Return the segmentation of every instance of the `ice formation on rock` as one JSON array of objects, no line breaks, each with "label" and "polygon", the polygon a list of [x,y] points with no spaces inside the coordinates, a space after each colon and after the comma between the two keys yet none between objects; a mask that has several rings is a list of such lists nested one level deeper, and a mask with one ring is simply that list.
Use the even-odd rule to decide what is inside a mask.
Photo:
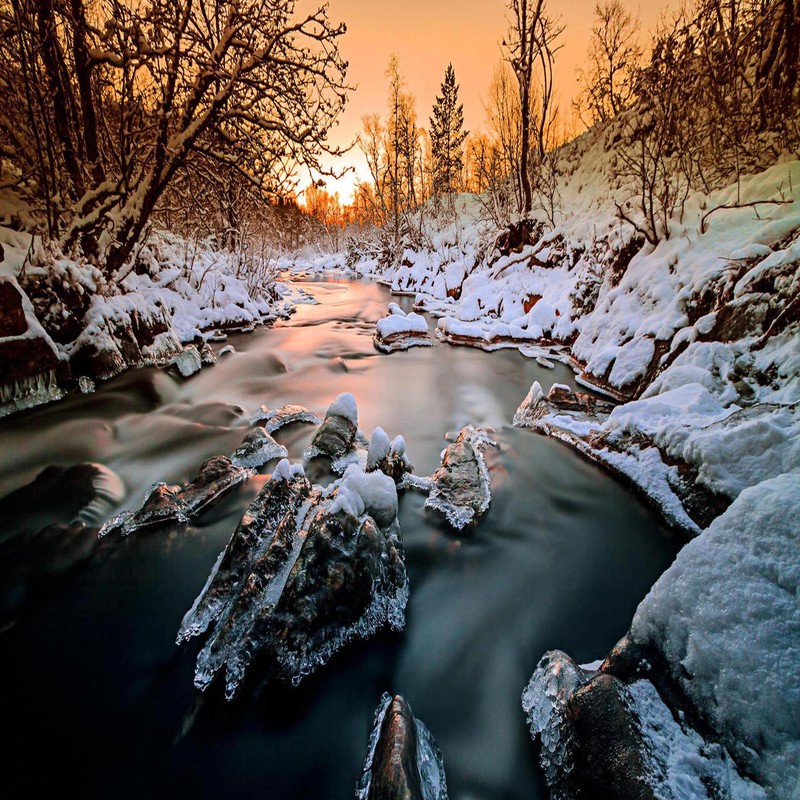
[{"label": "ice formation on rock", "polygon": [[350,464],[357,463],[363,467],[366,462],[368,441],[359,432],[357,424],[357,409],[355,399],[351,393],[342,393],[331,404],[321,425],[304,454],[305,461],[321,456],[331,459],[331,469],[341,475]]},{"label": "ice formation on rock", "polygon": [[415,718],[409,705],[402,696],[384,693],[376,711],[374,726],[370,736],[368,752],[361,777],[356,788],[356,800],[448,800],[448,795],[443,760],[435,740],[425,725]]},{"label": "ice formation on rock", "polygon": [[274,459],[283,459],[287,457],[288,453],[287,449],[274,440],[272,436],[263,428],[257,427],[250,430],[245,436],[241,444],[231,456],[231,460],[234,465],[241,467],[257,468],[262,466]]},{"label": "ice formation on rock", "polygon": [[250,663],[262,651],[277,672],[296,684],[354,637],[366,637],[387,623],[396,630],[404,626],[408,586],[396,517],[397,499],[393,481],[381,474],[365,474],[356,464],[350,467],[343,478],[326,489],[311,485],[301,470],[283,460],[243,516],[239,526],[219,558],[201,594],[184,619],[178,635],[179,642],[213,627],[197,659],[195,686],[204,690],[224,666],[228,699],[234,695]]},{"label": "ice formation on rock", "polygon": [[267,432],[271,434],[288,424],[299,423],[306,423],[318,425],[322,422],[318,416],[302,405],[294,404],[288,404],[276,409],[270,409],[266,406],[261,406],[258,412],[251,418],[250,423],[256,425],[263,423]]},{"label": "ice formation on rock", "polygon": [[478,522],[491,504],[490,476],[483,456],[485,448],[496,445],[486,433],[471,426],[466,426],[459,433],[455,441],[448,446],[443,453],[441,465],[429,479],[406,475],[402,485],[430,493],[424,507],[441,512],[455,529],[460,530]]},{"label": "ice formation on rock", "polygon": [[182,377],[187,378],[198,372],[202,368],[203,364],[202,358],[200,353],[195,345],[189,345],[173,358],[169,364],[176,367]]},{"label": "ice formation on rock", "polygon": [[168,523],[188,523],[220,498],[254,474],[253,470],[235,465],[226,456],[215,456],[205,461],[192,481],[183,486],[158,483],[151,488],[139,510],[121,512],[105,523],[98,534],[102,537],[117,531],[124,537],[143,528]]}]

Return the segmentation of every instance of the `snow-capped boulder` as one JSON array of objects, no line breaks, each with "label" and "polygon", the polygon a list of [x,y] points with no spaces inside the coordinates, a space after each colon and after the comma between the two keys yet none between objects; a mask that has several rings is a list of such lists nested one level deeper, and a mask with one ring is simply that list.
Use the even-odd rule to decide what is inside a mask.
[{"label": "snow-capped boulder", "polygon": [[353,464],[342,479],[326,489],[309,483],[302,471],[283,460],[243,516],[240,524],[216,564],[203,590],[184,619],[178,637],[179,642],[214,626],[196,661],[195,686],[204,690],[223,667],[226,674],[226,696],[234,696],[247,668],[258,653],[263,652],[272,670],[296,684],[354,637],[366,637],[387,623],[396,630],[403,627],[408,588],[397,519],[397,498],[393,481],[380,473],[367,475]]},{"label": "snow-capped boulder", "polygon": [[358,442],[357,411],[355,399],[351,393],[343,393],[336,398],[327,411],[325,418],[304,455],[306,460],[321,456],[330,458],[333,471],[341,474],[353,460],[359,460],[355,448],[364,442]]},{"label": "snow-capped boulder", "polygon": [[522,698],[533,737],[542,742],[541,759],[549,784],[557,791],[580,792],[593,797],[650,797],[675,800],[729,797],[744,800],[781,800],[796,793],[800,760],[800,670],[800,605],[796,602],[800,587],[800,473],[796,469],[743,491],[726,512],[686,546],[640,604],[627,637],[615,647],[597,671],[579,668],[564,653],[549,652],[540,662]]},{"label": "snow-capped boulder", "polygon": [[390,314],[376,323],[376,331],[373,337],[374,344],[379,351],[389,353],[399,350],[405,350],[417,346],[432,346],[433,342],[425,318],[413,312],[407,314],[393,302],[390,306]]},{"label": "snow-capped boulder", "polygon": [[400,695],[392,696],[387,693],[382,697],[377,709],[367,757],[356,791],[356,800],[447,800],[448,796],[442,756],[433,737],[425,725],[415,718],[407,701]]}]

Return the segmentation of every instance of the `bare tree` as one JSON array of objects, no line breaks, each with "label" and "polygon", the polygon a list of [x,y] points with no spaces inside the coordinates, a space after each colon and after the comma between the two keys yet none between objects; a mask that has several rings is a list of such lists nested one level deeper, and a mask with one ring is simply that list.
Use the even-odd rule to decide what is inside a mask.
[{"label": "bare tree", "polygon": [[326,7],[298,17],[293,0],[149,0],[145,3],[114,0],[4,0],[0,5],[0,80],[6,102],[0,117],[0,147],[18,194],[45,218],[48,231],[64,251],[80,251],[101,266],[110,278],[119,274],[148,228],[149,220],[168,189],[195,156],[238,173],[263,194],[275,189],[274,175],[299,162],[319,169],[319,157],[328,150],[324,141],[346,100],[345,65],[338,52],[338,41],[345,28],[329,22]]},{"label": "bare tree", "polygon": [[[546,151],[545,140],[553,100],[554,84],[554,59],[560,45],[555,44],[564,30],[563,24],[549,15],[544,0],[511,0],[508,7],[511,13],[509,36],[504,43],[508,52],[508,58],[518,82],[521,112],[521,143],[520,176],[523,198],[523,214],[528,215],[532,207],[532,193],[528,163],[531,146],[532,124],[539,158],[543,159]],[[539,76],[538,119],[533,121],[534,79]]]},{"label": "bare tree", "polygon": [[615,117],[630,104],[634,97],[634,79],[643,54],[637,39],[640,27],[639,21],[625,9],[620,0],[606,0],[595,5],[595,17],[588,52],[587,67],[577,69],[577,76],[583,88],[577,104],[579,113],[588,113],[588,125]]}]

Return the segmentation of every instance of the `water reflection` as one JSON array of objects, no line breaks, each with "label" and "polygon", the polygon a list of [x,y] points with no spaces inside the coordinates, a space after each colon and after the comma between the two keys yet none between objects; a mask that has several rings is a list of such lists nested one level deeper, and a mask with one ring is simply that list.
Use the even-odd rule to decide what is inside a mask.
[{"label": "water reflection", "polygon": [[[468,423],[494,427],[498,448],[487,453],[495,492],[491,510],[472,536],[457,539],[424,511],[422,495],[403,496],[400,514],[412,588],[407,630],[351,646],[298,689],[250,682],[238,703],[225,704],[217,686],[199,700],[191,686],[198,641],[180,649],[173,644],[178,625],[263,477],[249,482],[193,526],[147,532],[102,548],[75,578],[24,615],[2,638],[0,703],[10,740],[0,754],[6,796],[21,797],[75,789],[85,797],[191,797],[350,798],[363,760],[374,708],[383,690],[401,691],[434,734],[444,755],[453,800],[544,797],[518,699],[542,652],[557,646],[586,661],[602,656],[625,631],[637,603],[674,556],[675,547],[648,511],[620,485],[558,443],[508,425],[532,380],[576,384],[567,368],[546,369],[510,350],[492,354],[440,345],[385,356],[376,354],[371,339],[375,321],[386,313],[387,291],[373,284],[308,283],[321,304],[302,306],[288,323],[230,340],[238,351],[188,381],[148,368],[120,376],[89,397],[80,397],[0,423],[0,496],[24,485],[47,465],[95,461],[109,466],[126,485],[125,507],[135,506],[154,480],[187,481],[206,457],[236,448],[257,406],[297,402],[321,413],[339,392],[352,391],[359,402],[360,426],[368,435],[376,425],[404,435],[418,474],[431,474],[445,445],[444,434]],[[313,427],[295,424],[275,434],[296,460],[311,440]]]}]

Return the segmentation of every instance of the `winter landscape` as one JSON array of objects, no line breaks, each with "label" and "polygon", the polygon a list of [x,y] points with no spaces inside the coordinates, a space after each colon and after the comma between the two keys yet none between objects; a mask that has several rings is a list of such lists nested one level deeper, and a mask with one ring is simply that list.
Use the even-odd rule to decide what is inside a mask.
[{"label": "winter landscape", "polygon": [[0,754],[0,798],[40,798],[58,791],[88,797],[416,800],[800,800],[800,7],[795,0],[703,0],[635,6],[627,0],[447,0],[399,4],[278,0],[0,0],[0,696],[6,735]]}]

